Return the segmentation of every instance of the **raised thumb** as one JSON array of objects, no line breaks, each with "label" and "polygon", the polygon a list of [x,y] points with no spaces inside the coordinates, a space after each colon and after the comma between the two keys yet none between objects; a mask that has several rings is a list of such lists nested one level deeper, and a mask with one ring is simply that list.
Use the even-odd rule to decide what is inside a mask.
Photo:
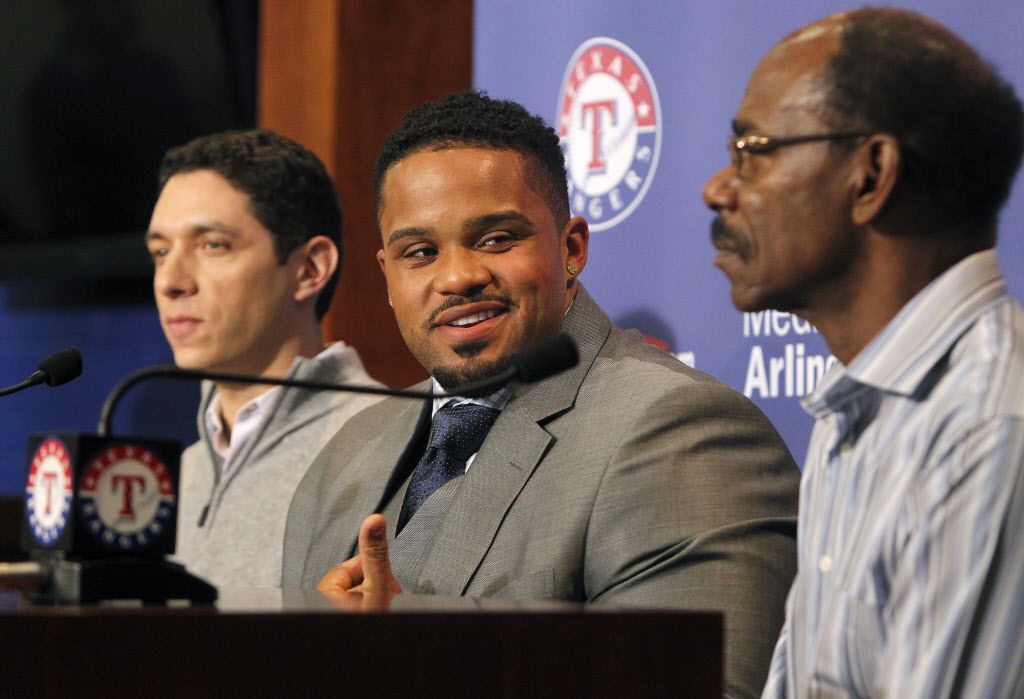
[{"label": "raised thumb", "polygon": [[362,586],[364,591],[400,591],[400,587],[393,574],[389,557],[387,537],[387,521],[381,514],[374,514],[364,520],[359,534],[359,556],[361,560],[363,572],[363,582]]}]

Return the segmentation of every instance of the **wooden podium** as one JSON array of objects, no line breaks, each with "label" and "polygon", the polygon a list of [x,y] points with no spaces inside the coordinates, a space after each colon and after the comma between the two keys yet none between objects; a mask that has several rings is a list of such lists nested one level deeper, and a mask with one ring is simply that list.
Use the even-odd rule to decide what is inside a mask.
[{"label": "wooden podium", "polygon": [[483,697],[720,697],[722,680],[722,618],[718,613],[611,609],[559,603],[526,603],[401,595],[383,612],[345,612],[315,592],[228,588],[215,606],[36,606],[14,592],[0,592],[0,686],[5,696],[74,697],[243,696]]}]

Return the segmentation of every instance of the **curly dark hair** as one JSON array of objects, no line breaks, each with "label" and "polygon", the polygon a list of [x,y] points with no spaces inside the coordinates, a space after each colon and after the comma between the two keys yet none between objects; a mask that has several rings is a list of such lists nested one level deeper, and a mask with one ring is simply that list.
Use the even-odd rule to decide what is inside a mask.
[{"label": "curly dark hair", "polygon": [[256,219],[272,234],[278,261],[283,264],[292,251],[314,236],[325,235],[333,241],[339,252],[339,265],[318,296],[315,306],[316,320],[322,319],[329,306],[340,275],[342,214],[335,186],[322,163],[312,152],[296,142],[266,128],[241,131],[229,131],[203,136],[167,151],[159,167],[158,180],[161,189],[173,175],[200,170],[212,170],[249,197],[251,210]]},{"label": "curly dark hair", "polygon": [[556,132],[539,117],[531,114],[519,104],[508,100],[497,100],[480,91],[463,91],[425,103],[407,112],[399,126],[389,134],[377,159],[374,172],[374,181],[378,219],[381,211],[381,189],[384,176],[390,166],[416,151],[429,148],[438,150],[460,147],[484,147],[515,151],[525,156],[527,184],[544,198],[558,225],[564,225],[570,215],[564,158]]},{"label": "curly dark hair", "polygon": [[889,133],[901,142],[905,165],[901,175],[929,196],[928,204],[957,222],[994,228],[998,213],[1007,198],[1024,151],[1024,113],[1012,87],[965,42],[949,30],[925,16],[908,11],[885,8],[866,8],[851,12],[841,32],[840,47],[821,75],[826,93],[826,120],[837,132],[850,130]]}]

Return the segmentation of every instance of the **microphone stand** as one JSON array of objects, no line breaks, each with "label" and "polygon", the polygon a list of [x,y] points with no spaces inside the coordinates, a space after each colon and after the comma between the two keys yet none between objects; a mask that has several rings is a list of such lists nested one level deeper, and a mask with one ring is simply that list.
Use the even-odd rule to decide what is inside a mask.
[{"label": "microphone stand", "polygon": [[515,379],[527,382],[534,382],[576,366],[579,359],[577,347],[570,336],[562,334],[543,341],[512,358],[508,368],[488,378],[464,384],[453,391],[439,393],[354,384],[336,384],[295,379],[185,369],[172,365],[158,365],[137,370],[119,381],[108,395],[102,407],[98,430],[100,437],[109,437],[113,411],[124,393],[138,382],[153,377],[181,380],[208,380],[224,382],[281,386],[315,390],[341,391],[418,399],[427,399],[453,397],[478,397],[494,391]]},{"label": "microphone stand", "polygon": [[465,384],[452,391],[438,393],[355,384],[337,384],[303,380],[185,369],[172,365],[159,365],[143,368],[128,375],[118,382],[109,394],[103,405],[97,430],[100,437],[110,437],[113,412],[126,391],[137,383],[150,378],[163,378],[188,381],[203,380],[236,383],[269,385],[314,390],[340,391],[427,400],[435,398],[458,397],[473,397],[488,394],[520,376],[523,370],[516,364],[486,379]]},{"label": "microphone stand", "polygon": [[38,371],[31,376],[19,383],[8,387],[0,388],[0,397],[15,393],[25,389],[39,384],[45,382],[45,376],[42,372]]}]

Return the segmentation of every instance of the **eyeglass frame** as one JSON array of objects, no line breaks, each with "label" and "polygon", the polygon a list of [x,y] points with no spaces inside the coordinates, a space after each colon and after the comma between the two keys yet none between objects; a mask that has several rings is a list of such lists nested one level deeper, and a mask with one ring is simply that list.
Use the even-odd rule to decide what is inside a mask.
[{"label": "eyeglass frame", "polygon": [[865,137],[872,134],[863,132],[839,132],[837,133],[824,133],[786,137],[772,137],[753,134],[738,136],[730,136],[727,141],[727,146],[733,166],[738,176],[743,178],[742,165],[747,161],[742,159],[745,154],[760,155],[768,154],[781,147],[809,142],[839,140]]}]

